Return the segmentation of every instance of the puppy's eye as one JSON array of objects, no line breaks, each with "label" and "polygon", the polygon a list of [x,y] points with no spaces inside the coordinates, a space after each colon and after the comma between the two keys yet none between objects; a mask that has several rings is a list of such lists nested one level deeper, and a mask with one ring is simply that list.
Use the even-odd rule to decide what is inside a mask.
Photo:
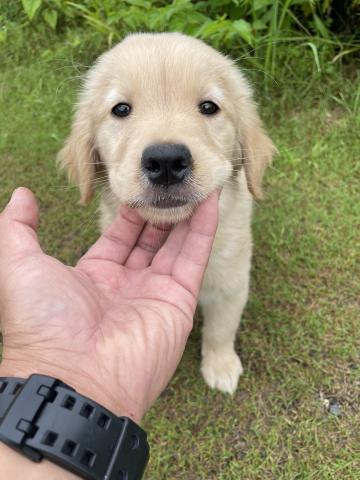
[{"label": "puppy's eye", "polygon": [[125,103],[119,103],[112,108],[112,114],[118,117],[125,117],[129,115],[131,111],[131,107],[129,104]]},{"label": "puppy's eye", "polygon": [[201,114],[208,115],[212,115],[219,111],[219,107],[214,102],[210,101],[206,101],[199,104],[199,110]]}]

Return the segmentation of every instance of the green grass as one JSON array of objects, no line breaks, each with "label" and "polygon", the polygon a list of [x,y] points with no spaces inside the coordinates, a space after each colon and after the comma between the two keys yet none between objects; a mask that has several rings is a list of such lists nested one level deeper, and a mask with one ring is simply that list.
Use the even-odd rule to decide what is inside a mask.
[{"label": "green grass", "polygon": [[[308,76],[309,65],[300,59],[292,65],[285,65],[271,98],[260,95],[264,119],[280,152],[266,178],[266,198],[256,209],[254,224],[255,249],[250,300],[238,335],[237,346],[246,371],[233,398],[208,390],[199,375],[200,330],[198,321],[189,342],[183,360],[173,381],[146,417],[144,424],[150,435],[152,454],[147,479],[232,480],[298,480],[358,479],[360,468],[360,338],[359,328],[360,270],[360,140],[359,75],[351,66],[323,77]],[[35,49],[20,61],[14,61],[7,51],[0,73],[0,205],[4,205],[15,186],[29,186],[39,199],[41,210],[40,238],[44,249],[71,264],[97,236],[96,201],[88,210],[76,205],[77,193],[55,169],[55,155],[69,129],[71,112],[78,81],[75,65],[88,63],[95,54],[57,43],[49,47]],[[325,398],[341,407],[341,416],[331,415],[324,406]]]}]

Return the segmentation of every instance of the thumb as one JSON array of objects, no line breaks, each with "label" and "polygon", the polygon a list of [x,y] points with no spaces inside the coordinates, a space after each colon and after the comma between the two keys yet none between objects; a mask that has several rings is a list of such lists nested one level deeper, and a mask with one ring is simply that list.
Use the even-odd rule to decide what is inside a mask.
[{"label": "thumb", "polygon": [[33,253],[41,251],[38,241],[36,232],[39,221],[39,212],[37,203],[34,195],[29,189],[21,187],[14,191],[10,200],[0,217],[0,247],[2,257],[21,251],[23,253]]},{"label": "thumb", "polygon": [[39,214],[38,207],[34,194],[28,189],[23,187],[19,187],[14,191],[10,200],[4,211],[4,213],[9,220],[14,220],[18,222],[28,226],[36,232],[38,225]]}]

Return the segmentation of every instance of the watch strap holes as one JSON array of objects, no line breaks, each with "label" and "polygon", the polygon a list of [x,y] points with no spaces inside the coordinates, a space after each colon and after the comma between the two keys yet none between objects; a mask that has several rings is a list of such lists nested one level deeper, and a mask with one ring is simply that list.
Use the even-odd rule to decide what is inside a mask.
[{"label": "watch strap holes", "polygon": [[110,417],[107,415],[103,413],[101,413],[97,421],[97,425],[105,430],[106,430],[109,428],[111,421]]},{"label": "watch strap holes", "polygon": [[0,379],[0,394],[4,392],[8,384],[9,383],[5,381],[1,381]]},{"label": "watch strap holes", "polygon": [[62,403],[62,406],[67,409],[70,410],[71,410],[74,408],[76,401],[76,400],[73,396],[69,395],[67,395],[64,399]]},{"label": "watch strap holes", "polygon": [[41,441],[42,444],[48,446],[53,447],[55,444],[57,440],[58,436],[58,434],[52,431],[47,431],[43,437],[43,438]]},{"label": "watch strap holes", "polygon": [[89,418],[90,418],[93,413],[95,409],[94,407],[87,403],[84,403],[80,410],[79,414],[83,417],[88,419]]},{"label": "watch strap holes", "polygon": [[61,452],[68,456],[75,456],[78,446],[79,445],[71,440],[67,439],[64,443]]},{"label": "watch strap holes", "polygon": [[80,460],[82,464],[90,468],[93,467],[95,461],[96,455],[95,453],[91,451],[86,449],[82,455]]}]

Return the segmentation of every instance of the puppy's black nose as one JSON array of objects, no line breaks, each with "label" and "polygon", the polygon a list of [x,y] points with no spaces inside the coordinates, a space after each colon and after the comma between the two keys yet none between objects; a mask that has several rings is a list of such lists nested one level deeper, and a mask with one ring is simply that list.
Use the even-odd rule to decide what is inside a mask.
[{"label": "puppy's black nose", "polygon": [[142,169],[145,174],[152,183],[157,185],[168,186],[182,182],[186,176],[191,172],[192,160],[190,151],[185,145],[179,144],[155,144],[149,146],[143,151],[142,160]]}]

